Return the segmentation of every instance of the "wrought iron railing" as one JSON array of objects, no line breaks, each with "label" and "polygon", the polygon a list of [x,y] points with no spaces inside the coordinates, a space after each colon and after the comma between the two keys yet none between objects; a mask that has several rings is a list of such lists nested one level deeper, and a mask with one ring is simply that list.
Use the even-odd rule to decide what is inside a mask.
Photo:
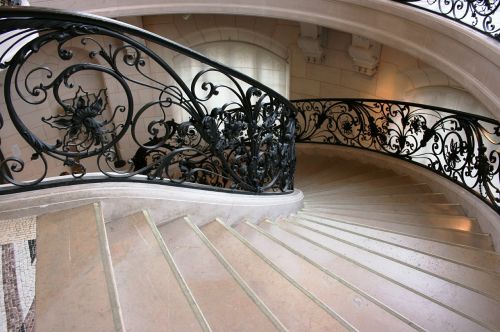
[{"label": "wrought iron railing", "polygon": [[449,179],[470,191],[500,213],[500,122],[493,119],[443,108],[398,101],[345,99],[312,99],[292,101],[298,110],[296,143],[318,143],[340,145],[361,148],[382,153],[415,163],[433,171]]},{"label": "wrought iron railing", "polygon": [[392,0],[402,3],[440,15],[470,27],[500,42],[500,0]]},{"label": "wrought iron railing", "polygon": [[[258,193],[267,192],[285,192],[293,190],[295,119],[295,110],[287,99],[253,79],[160,36],[126,24],[96,16],[28,8],[7,8],[0,10],[0,45],[3,49],[0,56],[5,101],[0,111],[0,130],[3,159],[0,165],[0,176],[7,185],[0,188],[2,193],[38,188],[55,183],[59,185],[101,180],[135,180],[187,185],[200,184],[214,188]],[[179,56],[195,62],[199,69],[182,77],[174,63]],[[66,174],[51,182],[46,178]]]}]

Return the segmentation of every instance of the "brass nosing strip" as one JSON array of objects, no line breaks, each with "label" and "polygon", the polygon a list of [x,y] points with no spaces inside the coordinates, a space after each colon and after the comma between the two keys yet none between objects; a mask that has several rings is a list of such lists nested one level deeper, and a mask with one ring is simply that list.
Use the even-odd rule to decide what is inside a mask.
[{"label": "brass nosing strip", "polygon": [[[360,245],[338,237],[325,232],[303,224],[296,221],[288,221],[292,224],[310,231],[335,240],[348,245],[356,248],[384,258],[398,264],[400,264],[412,269],[419,271],[423,273],[442,280],[463,288],[491,299],[498,302],[500,300],[482,291],[473,288],[451,279],[439,275],[433,272],[424,269],[417,266],[412,265],[408,263],[375,251],[371,249],[368,249]],[[406,250],[413,251],[410,249],[404,249]],[[354,236],[362,236],[357,234]]]},{"label": "brass nosing strip", "polygon": [[277,330],[283,332],[288,331],[286,328],[272,312],[267,306],[257,295],[238,273],[211,242],[205,235],[195,224],[191,222],[189,218],[185,217],[184,219],[197,235],[233,278],[240,286],[261,311],[271,322],[275,326]]},{"label": "brass nosing strip", "polygon": [[[500,278],[500,273],[493,271],[487,269],[472,265],[439,255],[421,250],[405,246],[405,245],[395,243],[375,237],[359,233],[353,230],[349,230],[330,224],[317,220],[311,219],[312,216],[303,215],[301,216],[291,216],[295,219],[305,220],[309,222],[318,224],[335,229],[337,229],[354,234],[378,241],[413,251],[422,254],[440,259],[459,265],[479,271],[483,273],[492,275]],[[361,225],[351,224],[343,222],[339,222],[335,220],[330,221],[337,222],[343,224],[347,224],[352,226],[364,228],[365,227]],[[375,231],[384,232],[383,230],[374,229]],[[402,234],[400,236],[408,236]]]},{"label": "brass nosing strip", "polygon": [[342,317],[325,303],[319,299],[312,293],[299,284],[299,283],[275,264],[258,250],[250,243],[239,233],[223,222],[216,217],[216,221],[219,223],[228,231],[240,241],[249,249],[273,269],[280,275],[292,284],[296,288],[304,294],[310,299],[317,305],[333,317],[349,331],[358,331],[355,327]]},{"label": "brass nosing strip", "polygon": [[101,205],[98,203],[93,203],[96,221],[97,231],[99,239],[99,243],[101,256],[101,260],[103,265],[111,308],[115,330],[117,332],[122,332],[126,330],[124,324],[121,307],[118,294],[117,286],[115,281],[114,270],[113,268],[111,254],[108,241],[107,234],[102,213]]},{"label": "brass nosing strip", "polygon": [[306,241],[331,253],[358,266],[363,269],[367,270],[392,283],[404,288],[413,293],[424,298],[465,318],[489,330],[493,330],[488,325],[478,320],[473,317],[454,308],[418,291],[413,289],[398,281],[390,278],[376,271],[371,268],[361,264],[350,258],[340,253],[321,244],[309,239],[306,237],[284,228],[278,224],[274,224],[286,232],[287,232],[296,236]]},{"label": "brass nosing strip", "polygon": [[[420,331],[427,331],[415,323],[408,318],[389,307],[385,304],[354,285],[345,279],[337,275],[326,268],[320,264],[314,261],[275,237],[266,231],[259,227],[250,223],[246,223],[260,233],[282,246],[297,256],[301,258],[317,268],[340,283],[349,288],[360,295],[365,298],[369,301],[380,307],[387,312],[393,315],[407,324],[412,327]],[[264,221],[270,224],[276,225],[268,220]]]},{"label": "brass nosing strip", "polygon": [[212,330],[201,310],[179,269],[171,253],[166,245],[160,232],[147,211],[143,210],[144,216],[148,224],[151,229],[153,234],[157,241],[165,259],[176,280],[197,319],[200,326],[204,332],[211,332]]}]

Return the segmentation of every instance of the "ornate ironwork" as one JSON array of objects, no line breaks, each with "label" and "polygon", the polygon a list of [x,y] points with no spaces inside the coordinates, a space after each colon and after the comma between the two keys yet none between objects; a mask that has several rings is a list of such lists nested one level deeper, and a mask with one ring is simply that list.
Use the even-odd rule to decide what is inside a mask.
[{"label": "ornate ironwork", "polygon": [[[2,179],[18,187],[38,188],[43,180],[54,175],[54,164],[73,176],[65,182],[84,181],[88,172],[97,172],[109,179],[142,179],[187,185],[193,183],[231,190],[254,192],[284,192],[293,190],[295,122],[295,110],[290,102],[272,90],[249,77],[208,59],[202,55],[149,32],[115,21],[94,16],[26,8],[0,10],[0,46],[5,46],[0,58],[0,67],[5,69],[4,88],[5,108],[0,115],[0,133],[10,132],[5,127],[14,127],[31,148],[30,159],[19,155],[8,155],[9,151],[2,146],[5,157],[0,166]],[[171,61],[163,56],[165,50],[200,62],[203,69],[185,81],[178,75]],[[26,175],[28,165],[36,162],[39,166],[30,168],[30,175]],[[8,186],[1,192],[12,192],[12,186]]]},{"label": "ornate ironwork", "polygon": [[292,101],[298,110],[297,121],[297,132],[296,143],[318,143],[350,146],[379,152],[406,160],[427,168],[457,183],[476,195],[500,214],[500,122],[485,117],[442,108],[397,101],[377,100],[334,99],[312,99]]},{"label": "ornate ironwork", "polygon": [[500,0],[392,0],[406,4],[438,14],[468,26],[497,40],[500,41]]}]

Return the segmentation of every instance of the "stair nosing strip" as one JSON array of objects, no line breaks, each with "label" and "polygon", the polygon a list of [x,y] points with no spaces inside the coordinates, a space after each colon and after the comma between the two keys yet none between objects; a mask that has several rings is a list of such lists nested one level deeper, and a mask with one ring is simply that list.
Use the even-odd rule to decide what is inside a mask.
[{"label": "stair nosing strip", "polygon": [[317,305],[331,316],[336,320],[349,331],[360,331],[357,329],[346,320],[342,317],[326,304],[309,291],[302,286],[284,271],[274,264],[271,260],[266,257],[250,243],[239,233],[223,222],[216,217],[216,221],[220,224],[243,244],[280,275],[284,278],[305,295]]},{"label": "stair nosing strip", "polygon": [[94,210],[96,221],[97,233],[98,233],[101,258],[102,263],[107,286],[109,300],[110,302],[115,331],[118,332],[125,332],[125,327],[117,288],[112,261],[104,219],[100,203],[93,203]]},{"label": "stair nosing strip", "polygon": [[212,253],[226,270],[255,304],[263,314],[267,317],[277,330],[285,332],[288,331],[286,328],[251,288],[246,282],[211,242],[205,235],[188,217],[184,217],[184,221],[189,225],[194,232]]},{"label": "stair nosing strip", "polygon": [[[402,245],[400,244],[394,243],[374,237],[363,234],[350,230],[348,230],[319,221],[310,219],[309,220],[310,216],[304,216],[295,216],[294,218],[305,220],[314,223],[340,230],[361,236],[378,241],[413,251],[422,254],[444,260],[455,264],[464,266],[484,273],[493,275],[500,276],[500,274],[497,272],[489,270],[475,266],[448,258],[432,253],[427,252]],[[357,226],[356,224],[352,226]]]},{"label": "stair nosing strip", "polygon": [[203,331],[207,332],[211,332],[212,330],[210,326],[190,289],[180,271],[170,251],[166,245],[160,232],[157,225],[153,222],[151,217],[148,211],[142,210],[143,214],[158,244],[167,263],[184,295],[200,326]]},{"label": "stair nosing strip", "polygon": [[295,235],[311,243],[312,244],[330,252],[335,255],[344,259],[358,266],[363,269],[367,270],[387,280],[388,281],[406,289],[411,292],[455,313],[456,314],[477,324],[489,330],[494,331],[489,325],[477,320],[473,317],[466,313],[464,313],[448,305],[438,301],[427,295],[421,293],[407,286],[400,282],[386,276],[368,267],[356,262],[356,261],[344,255],[324,246],[301,235],[289,230],[285,229],[278,224],[274,224],[287,232]]},{"label": "stair nosing strip", "polygon": [[[246,222],[246,224],[253,228],[271,240],[277,243],[300,258],[301,258],[310,264],[326,274],[339,282],[361,296],[407,324],[408,325],[417,329],[421,331],[427,331],[414,322],[404,316],[388,306],[384,303],[378,300],[345,279],[337,275],[318,263],[300,253],[299,251],[291,247],[282,241],[270,234],[265,230],[260,227],[249,222]],[[277,226],[275,223],[268,220],[264,220],[264,222]]]},{"label": "stair nosing strip", "polygon": [[384,258],[399,264],[405,265],[409,268],[417,270],[421,272],[442,280],[463,288],[491,299],[495,301],[500,303],[500,299],[498,299],[488,294],[470,287],[471,286],[464,285],[458,282],[439,275],[433,272],[427,271],[421,268],[402,261],[396,259],[386,255],[382,253],[378,253],[370,249],[365,248],[357,244],[352,243],[349,241],[339,238],[335,236],[299,223],[295,221],[288,221],[288,222],[297,226],[319,234],[326,237],[330,238],[348,245],[370,253]]},{"label": "stair nosing strip", "polygon": [[[317,216],[317,217],[331,219],[343,223],[364,227],[395,234],[403,235],[415,238],[424,240],[443,244],[462,248],[475,251],[485,252],[491,255],[496,256],[500,256],[500,254],[494,251],[471,246],[444,241],[411,234],[404,233],[396,231],[380,228],[363,224],[359,224],[330,217]],[[299,211],[300,214],[305,212]],[[311,214],[308,212],[305,213]]]}]

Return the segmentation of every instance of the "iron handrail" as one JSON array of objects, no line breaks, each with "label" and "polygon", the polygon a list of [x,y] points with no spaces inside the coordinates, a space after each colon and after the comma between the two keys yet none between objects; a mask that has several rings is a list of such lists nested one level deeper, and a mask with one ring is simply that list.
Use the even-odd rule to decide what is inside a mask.
[{"label": "iron handrail", "polygon": [[392,0],[403,4],[411,6],[420,10],[424,10],[431,13],[436,14],[464,25],[493,39],[500,43],[500,0]]},{"label": "iron handrail", "polygon": [[297,109],[297,143],[315,143],[339,145],[360,148],[385,154],[417,164],[443,176],[466,189],[481,199],[499,214],[500,212],[500,121],[482,116],[444,108],[393,100],[324,98],[326,99],[305,99],[292,101]]},{"label": "iron handrail", "polygon": [[[5,69],[4,97],[10,123],[33,150],[30,162],[18,155],[6,156],[0,165],[0,175],[4,181],[19,187],[34,188],[50,175],[49,159],[65,166],[73,177],[68,182],[84,181],[87,171],[98,171],[108,178],[128,178],[141,174],[154,181],[167,179],[166,183],[201,184],[219,188],[259,193],[266,192],[286,192],[293,191],[295,110],[288,100],[273,90],[248,76],[156,34],[124,23],[94,15],[28,7],[0,8],[0,45],[9,46],[0,56],[0,67]],[[163,49],[179,54],[199,63],[202,69],[187,79],[182,79],[171,62],[162,56]],[[22,178],[28,163],[39,162],[36,178]],[[107,86],[97,90],[94,83],[80,77],[90,76],[104,80]],[[50,131],[59,133],[56,138],[39,137],[40,127],[46,133]],[[172,115],[177,112],[186,113],[190,120],[176,121]],[[0,110],[0,129],[6,127],[5,112]],[[40,114],[37,122],[25,120],[27,114]],[[78,58],[75,54],[84,50],[86,59]],[[124,157],[124,150],[130,149],[134,145],[133,152]],[[11,59],[9,55],[15,47],[19,48]],[[144,160],[134,159],[139,153]],[[47,60],[47,54],[54,57]]]}]

